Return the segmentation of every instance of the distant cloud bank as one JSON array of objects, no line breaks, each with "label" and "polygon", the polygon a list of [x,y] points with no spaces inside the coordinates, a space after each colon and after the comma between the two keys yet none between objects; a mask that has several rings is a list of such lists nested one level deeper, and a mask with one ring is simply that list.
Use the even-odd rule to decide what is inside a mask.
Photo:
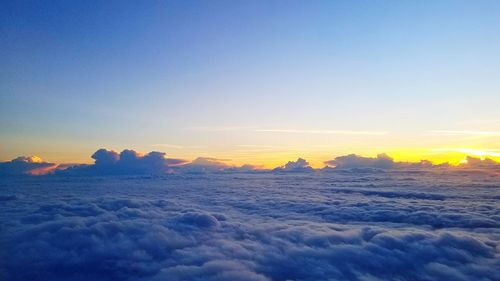
[{"label": "distant cloud bank", "polygon": [[350,168],[379,168],[383,169],[394,168],[395,164],[392,158],[391,158],[385,154],[379,154],[376,158],[364,157],[353,154],[349,154],[351,155],[336,157],[335,159],[324,162],[329,166],[332,166],[336,168],[343,168],[341,169]]},{"label": "distant cloud bank", "polygon": [[22,156],[9,161],[0,163],[0,175],[41,175],[49,172],[55,169],[57,165],[53,163],[45,162],[38,157],[34,156],[24,157],[26,156]]},{"label": "distant cloud bank", "polygon": [[[387,154],[383,153],[384,154],[379,154],[375,157],[365,157],[354,154],[350,154],[345,156],[339,156],[332,160],[325,161],[325,164],[329,167],[333,167],[337,169],[360,169],[364,168],[371,169],[422,169],[443,168],[447,168],[460,167],[458,166],[453,166],[447,163],[441,164],[434,164],[430,161],[426,160],[422,160],[419,162],[397,162]],[[476,159],[481,162],[484,161],[478,158],[470,157],[470,159]],[[492,161],[494,160],[486,159]],[[460,166],[463,168],[463,165]]]},{"label": "distant cloud bank", "polygon": [[500,163],[488,158],[478,158],[469,156],[457,166],[446,163],[440,164],[434,164],[426,159],[419,162],[398,162],[386,154],[380,154],[375,157],[366,157],[353,154],[338,157],[324,162],[326,166],[322,169],[313,169],[307,160],[299,158],[295,161],[290,161],[283,165],[271,170],[261,169],[263,167],[246,164],[242,166],[236,166],[229,164],[229,160],[206,157],[199,157],[191,161],[166,157],[166,153],[154,151],[145,154],[141,154],[133,150],[126,149],[119,153],[111,150],[99,149],[90,157],[94,160],[94,164],[68,165],[59,165],[47,162],[35,156],[22,156],[7,162],[0,162],[0,175],[7,176],[56,174],[73,175],[159,175],[167,173],[193,173],[191,174],[222,172],[306,172],[336,170],[354,170],[358,171],[398,169],[414,169],[429,170],[433,169],[454,170],[482,170],[500,172]]}]

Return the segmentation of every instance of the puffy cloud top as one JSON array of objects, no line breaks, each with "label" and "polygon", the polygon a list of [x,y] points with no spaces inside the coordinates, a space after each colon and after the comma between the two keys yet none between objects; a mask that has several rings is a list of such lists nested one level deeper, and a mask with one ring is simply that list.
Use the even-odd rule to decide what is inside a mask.
[{"label": "puffy cloud top", "polygon": [[9,161],[0,163],[0,175],[40,175],[48,173],[55,169],[57,165],[53,163],[45,162],[40,158],[36,156],[22,156]]},{"label": "puffy cloud top", "polygon": [[179,159],[170,159],[165,157],[165,153],[154,151],[144,155],[142,155],[135,151],[126,149],[119,154],[114,151],[103,149],[98,149],[92,156],[96,163],[92,165],[85,165],[77,166],[67,169],[63,173],[83,174],[106,175],[142,174],[162,174],[167,172],[170,166],[178,165],[186,161]]},{"label": "puffy cloud top", "polygon": [[120,160],[120,158],[119,154],[114,151],[109,151],[105,149],[99,149],[91,156],[95,161],[96,166],[97,165],[113,165]]},{"label": "puffy cloud top", "polygon": [[287,162],[284,166],[276,168],[275,171],[297,172],[312,171],[313,169],[306,160],[302,158],[299,158],[295,161],[291,161]]}]

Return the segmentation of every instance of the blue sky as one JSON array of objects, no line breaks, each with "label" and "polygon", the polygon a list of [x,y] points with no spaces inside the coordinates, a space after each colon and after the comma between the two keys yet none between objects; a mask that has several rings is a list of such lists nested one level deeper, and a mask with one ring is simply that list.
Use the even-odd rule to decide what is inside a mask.
[{"label": "blue sky", "polygon": [[465,148],[498,152],[500,115],[499,73],[500,57],[500,1],[155,1],[13,1],[2,3],[0,11],[0,159],[7,160],[19,155],[37,154],[51,161],[75,162],[90,161],[88,154],[100,146],[115,149],[162,150],[175,157],[213,156],[231,159],[237,162],[274,163],[298,156],[312,157],[312,162],[331,158],[332,154],[393,152],[397,157],[411,159],[416,157],[446,159],[447,155],[434,156],[433,152]]}]

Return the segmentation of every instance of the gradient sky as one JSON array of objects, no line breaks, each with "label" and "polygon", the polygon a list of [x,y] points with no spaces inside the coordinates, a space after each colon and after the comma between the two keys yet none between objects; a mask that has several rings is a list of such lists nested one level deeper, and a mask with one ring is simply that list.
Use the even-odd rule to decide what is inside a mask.
[{"label": "gradient sky", "polygon": [[167,156],[191,159],[201,155],[228,159],[237,164],[247,163],[274,166],[301,156],[318,166],[335,156],[352,153],[370,156],[385,152],[399,160],[460,161],[466,154],[500,159],[500,1],[368,1],[1,1],[0,13],[0,160],[5,161],[21,155],[37,155],[48,161],[63,163],[91,162],[89,155],[99,147],[118,150],[130,148],[145,152],[155,150],[167,152]]}]

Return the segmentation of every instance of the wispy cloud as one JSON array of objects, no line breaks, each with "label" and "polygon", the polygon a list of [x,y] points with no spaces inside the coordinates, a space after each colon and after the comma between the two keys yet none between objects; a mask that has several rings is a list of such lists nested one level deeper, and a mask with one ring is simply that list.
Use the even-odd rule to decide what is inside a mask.
[{"label": "wispy cloud", "polygon": [[163,147],[167,148],[180,149],[184,148],[184,146],[171,144],[153,144],[150,146],[157,147]]},{"label": "wispy cloud", "polygon": [[188,130],[199,131],[218,132],[230,131],[249,130],[255,129],[257,127],[249,126],[194,126],[196,127],[191,127],[187,128]]},{"label": "wispy cloud", "polygon": [[245,131],[265,133],[281,133],[304,134],[322,134],[345,135],[386,135],[389,133],[387,131],[383,131],[343,130],[331,130],[327,129],[321,130],[292,129],[270,128],[272,129],[261,128],[253,126],[234,126],[222,127],[200,126],[187,128],[190,130],[201,131],[215,132],[234,131]]},{"label": "wispy cloud", "polygon": [[465,130],[432,130],[428,133],[435,134],[453,136],[500,136],[500,131],[485,131]]},{"label": "wispy cloud", "polygon": [[500,124],[500,119],[473,119],[471,120],[465,120],[461,122],[460,123],[460,124],[467,125],[493,125]]},{"label": "wispy cloud", "polygon": [[249,148],[274,148],[277,146],[269,145],[265,145],[249,144],[237,144],[239,145],[234,145],[238,147]]},{"label": "wispy cloud", "polygon": [[157,144],[153,144],[150,146],[155,147],[159,147],[175,149],[187,149],[198,148],[202,148],[202,146],[189,146],[173,144],[159,143]]},{"label": "wispy cloud", "polygon": [[291,129],[258,129],[254,131],[256,132],[260,132],[281,133],[304,134],[322,134],[345,135],[386,135],[389,133],[386,131],[366,131],[344,130],[313,130]]},{"label": "wispy cloud", "polygon": [[467,148],[435,148],[437,149],[432,149],[433,152],[455,152],[462,153],[473,156],[484,157],[488,156],[493,157],[500,157],[500,149],[487,149],[483,150]]}]

